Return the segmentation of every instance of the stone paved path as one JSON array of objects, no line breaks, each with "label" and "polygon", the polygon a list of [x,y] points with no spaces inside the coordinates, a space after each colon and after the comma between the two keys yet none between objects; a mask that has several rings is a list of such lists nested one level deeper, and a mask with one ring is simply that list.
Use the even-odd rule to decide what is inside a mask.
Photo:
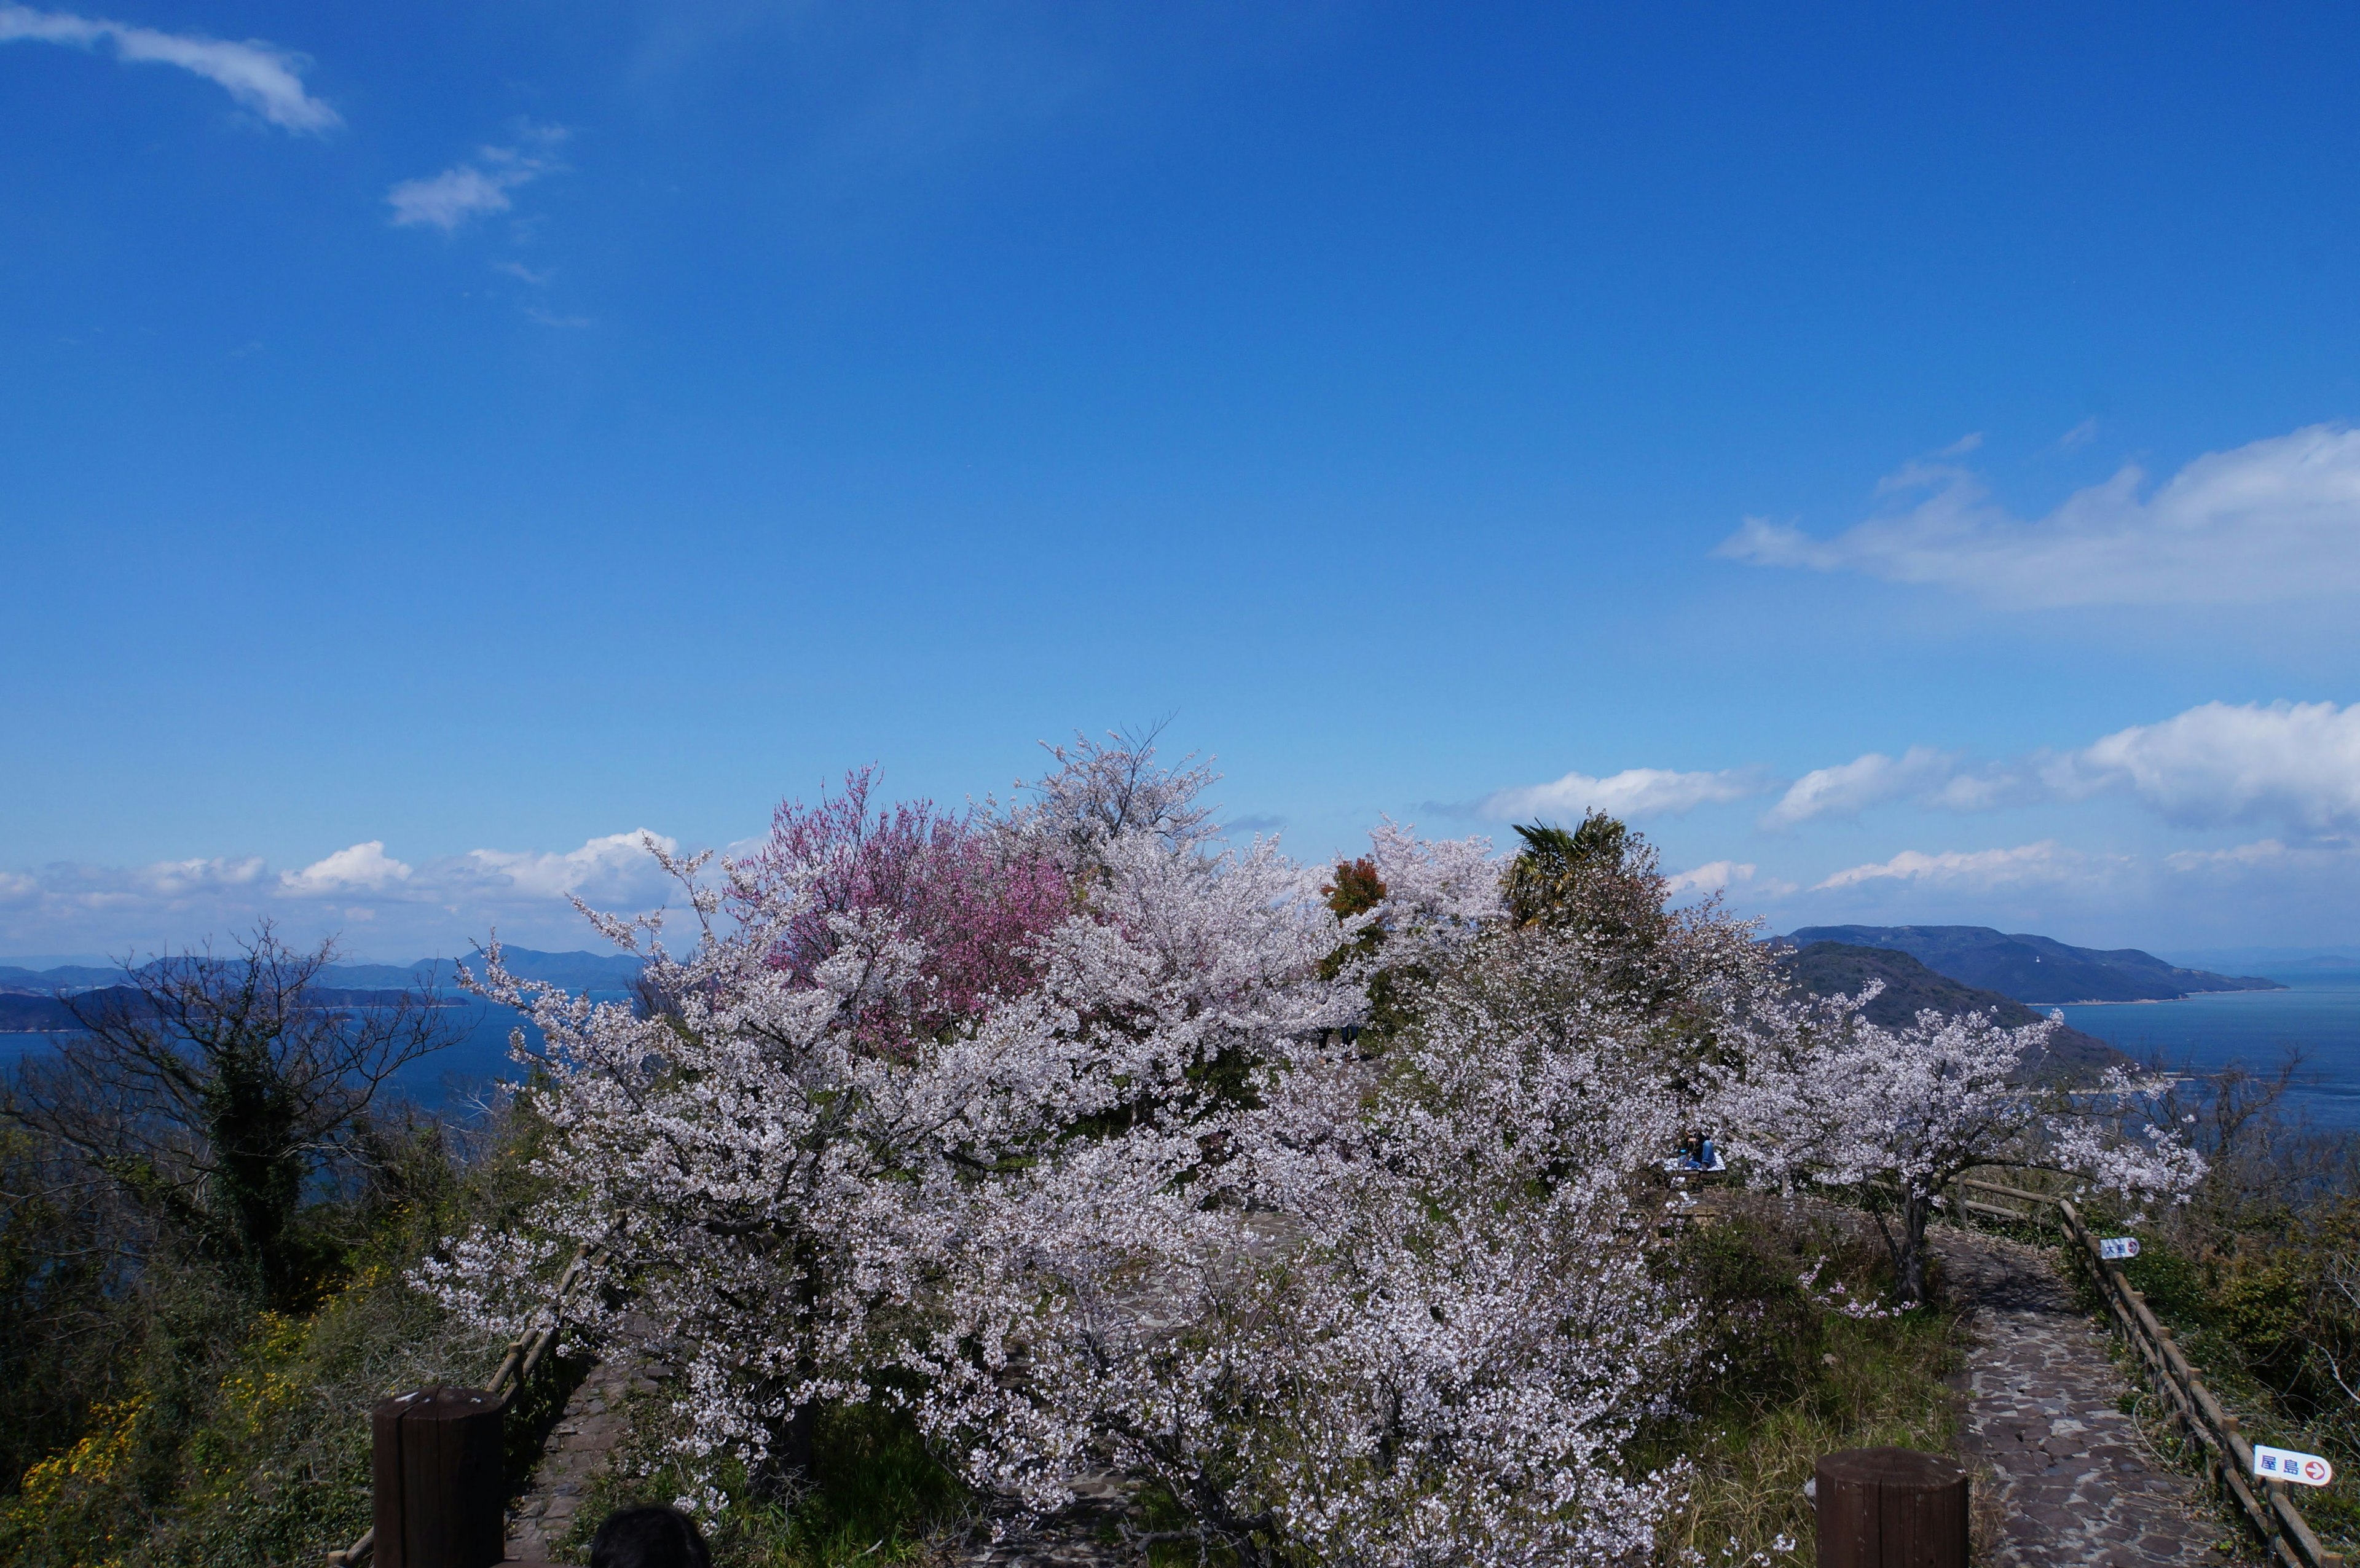
[{"label": "stone paved path", "polygon": [[506,1560],[538,1563],[552,1561],[552,1550],[572,1530],[575,1511],[586,1495],[591,1479],[605,1466],[626,1431],[625,1398],[631,1392],[650,1392],[657,1387],[640,1364],[624,1357],[598,1362],[574,1390],[552,1432],[530,1486],[510,1514]]},{"label": "stone paved path", "polygon": [[1937,1236],[1951,1290],[1972,1309],[1963,1456],[1994,1470],[2005,1518],[1990,1561],[2000,1568],[2093,1563],[2116,1568],[2227,1563],[2234,1560],[2214,1548],[2232,1532],[2208,1511],[2193,1480],[2152,1460],[2133,1420],[2115,1407],[2125,1387],[2110,1357],[2107,1334],[2078,1312],[2046,1252],[1997,1237],[1945,1230]]}]

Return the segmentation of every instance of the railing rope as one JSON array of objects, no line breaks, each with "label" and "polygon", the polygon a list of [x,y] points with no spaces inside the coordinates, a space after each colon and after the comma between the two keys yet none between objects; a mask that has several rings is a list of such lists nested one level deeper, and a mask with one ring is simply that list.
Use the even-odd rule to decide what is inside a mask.
[{"label": "railing rope", "polygon": [[[530,1379],[558,1337],[569,1295],[603,1253],[586,1244],[577,1250],[558,1279],[552,1294],[553,1309],[549,1323],[510,1344],[485,1392],[497,1399],[503,1411]],[[374,1556],[377,1530],[373,1526],[347,1547],[326,1552],[326,1568],[359,1568]]]},{"label": "railing rope", "polygon": [[2205,1454],[2208,1467],[2227,1488],[2247,1520],[2268,1543],[2273,1560],[2291,1568],[2344,1568],[2343,1556],[2326,1549],[2278,1482],[2263,1483],[2258,1495],[2253,1478],[2253,1451],[2237,1418],[2224,1410],[2180,1350],[2169,1330],[2160,1323],[2140,1293],[2099,1250],[2097,1243],[2070,1200],[2004,1184],[1962,1178],[1957,1182],[1961,1208],[2020,1223],[2038,1217],[1968,1199],[1969,1191],[2054,1209],[2068,1235],[2090,1264],[2112,1315],[2148,1372],[2150,1384],[2166,1399],[2175,1419]]}]

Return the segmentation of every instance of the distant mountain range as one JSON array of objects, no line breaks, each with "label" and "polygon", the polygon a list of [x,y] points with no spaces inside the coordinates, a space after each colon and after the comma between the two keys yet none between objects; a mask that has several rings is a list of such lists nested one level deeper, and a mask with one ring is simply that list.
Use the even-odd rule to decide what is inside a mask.
[{"label": "distant mountain range", "polygon": [[[1928,1008],[1950,1016],[1972,1011],[1983,1012],[2003,1026],[2016,1028],[2041,1021],[2045,1015],[2016,1000],[1993,991],[1972,987],[1934,971],[1910,954],[1894,949],[1820,941],[1787,950],[1779,960],[1797,989],[1812,995],[1856,995],[1872,981],[1883,981],[1885,988],[1863,1011],[1869,1021],[1892,1029],[1906,1025]],[[2058,1071],[2079,1076],[2129,1059],[2113,1046],[2081,1031],[2061,1027],[2051,1035],[2043,1056],[2025,1065],[2035,1078]]]},{"label": "distant mountain range", "polygon": [[[45,1033],[72,1033],[81,1028],[67,1002],[56,991],[43,992],[0,988],[0,1034]],[[316,986],[309,993],[314,1001],[332,1007],[388,1007],[405,996],[418,994],[403,988],[359,988]],[[129,1004],[137,1013],[147,1011],[139,991],[129,985],[64,988],[73,1004],[91,1010],[116,1004]],[[438,1007],[460,1006],[467,998],[451,992],[427,993],[428,1005]]]},{"label": "distant mountain range", "polygon": [[[509,972],[523,979],[540,980],[574,990],[618,990],[631,985],[644,961],[623,953],[552,953],[512,947],[503,949],[503,960]],[[321,971],[317,984],[333,994],[414,989],[446,991],[456,989],[455,966],[451,960],[422,960],[408,965],[372,964],[331,964]],[[38,970],[0,964],[0,995],[52,998],[60,992],[77,993],[124,984],[127,972],[117,966],[68,965]],[[479,954],[469,964],[480,969]]]},{"label": "distant mountain range", "polygon": [[2023,1003],[2055,1004],[2178,999],[2197,993],[2285,989],[2279,982],[2259,976],[2232,976],[2177,966],[2141,950],[2094,950],[2076,947],[2037,935],[2003,933],[1991,928],[1965,926],[1846,926],[1802,927],[1786,938],[1799,949],[1822,942],[1904,953],[1941,976]]}]

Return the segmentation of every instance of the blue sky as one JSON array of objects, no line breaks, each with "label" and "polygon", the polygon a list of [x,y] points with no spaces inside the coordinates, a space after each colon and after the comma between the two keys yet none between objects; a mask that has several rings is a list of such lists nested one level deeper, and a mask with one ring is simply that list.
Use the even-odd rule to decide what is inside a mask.
[{"label": "blue sky", "polygon": [[582,945],[564,891],[626,903],[653,895],[626,833],[722,846],[759,831],[772,802],[878,761],[892,791],[958,800],[1038,770],[1038,739],[1173,716],[1170,739],[1218,755],[1229,817],[1313,857],[1352,847],[1380,812],[1455,836],[1601,803],[1632,814],[1679,873],[1779,930],[1819,920],[1972,920],[2111,945],[2332,945],[2360,941],[2360,434],[2358,17],[2344,7],[1819,8],[466,4],[353,8],[108,3],[88,10],[0,5],[0,517],[10,744],[0,749],[0,952],[78,954],[185,942],[265,913],[387,958],[451,951],[485,933]]}]

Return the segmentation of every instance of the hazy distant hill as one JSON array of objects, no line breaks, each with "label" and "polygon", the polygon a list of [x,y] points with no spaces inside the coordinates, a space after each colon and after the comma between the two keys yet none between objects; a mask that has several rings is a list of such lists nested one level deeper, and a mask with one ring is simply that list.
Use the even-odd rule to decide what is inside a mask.
[{"label": "hazy distant hill", "polygon": [[[1972,987],[1937,973],[1907,953],[1895,950],[1820,941],[1786,952],[1780,963],[1798,989],[1815,995],[1855,995],[1873,980],[1883,980],[1885,989],[1863,1010],[1870,1022],[1899,1028],[1928,1008],[1951,1015],[1972,1011],[1983,1012],[2004,1026],[2019,1027],[2039,1021],[2046,1015],[1996,992]],[[2027,1066],[2036,1076],[2051,1068],[2078,1073],[2129,1060],[2104,1041],[2068,1027],[2053,1032],[2044,1058]]]},{"label": "hazy distant hill", "polygon": [[[543,981],[574,990],[618,990],[630,986],[644,961],[625,954],[576,952],[554,953],[512,947],[502,949],[505,964],[519,978]],[[425,960],[408,965],[372,964],[333,964],[321,971],[320,985],[335,991],[394,990],[417,987],[446,989],[455,986],[454,966],[450,960]],[[49,998],[60,991],[78,992],[123,983],[125,973],[121,968],[71,965],[42,970],[0,965],[0,992]],[[471,957],[470,966],[480,970],[480,957]]]},{"label": "hazy distant hill", "polygon": [[1829,926],[1800,928],[1786,939],[1800,947],[1824,942],[1902,952],[1951,980],[2030,1004],[2175,999],[2199,992],[2284,989],[2278,982],[2260,977],[2235,977],[2176,966],[2140,950],[2103,951],[2074,947],[2043,937],[1968,926]]},{"label": "hazy distant hill", "polygon": [[[0,991],[0,1034],[72,1032],[79,1027],[65,1002],[54,992]],[[389,1007],[413,992],[399,988],[357,988],[321,986],[310,993],[315,1001],[325,1006],[366,1008]],[[86,988],[71,992],[76,1004],[90,1007],[119,1000],[139,1006],[139,994],[128,985]],[[440,1007],[462,1005],[467,998],[447,993],[430,997],[431,1005]]]}]

